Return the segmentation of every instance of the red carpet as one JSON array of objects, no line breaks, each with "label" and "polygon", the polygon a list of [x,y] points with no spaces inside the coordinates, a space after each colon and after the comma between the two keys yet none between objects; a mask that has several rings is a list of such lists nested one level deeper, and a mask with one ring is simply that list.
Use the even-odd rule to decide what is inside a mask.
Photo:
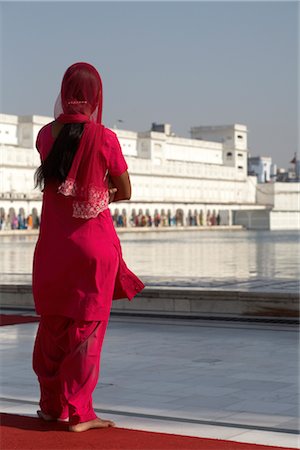
[{"label": "red carpet", "polygon": [[67,425],[62,423],[47,423],[37,418],[23,416],[11,414],[0,413],[1,427],[1,439],[0,446],[1,450],[265,450],[280,449],[278,447],[232,442],[221,440],[199,438],[170,434],[149,432],[137,430],[130,430],[116,427],[112,428],[97,430],[91,430],[81,433],[72,433],[67,431]]},{"label": "red carpet", "polygon": [[33,322],[38,322],[40,317],[34,316],[18,315],[4,314],[0,314],[0,326],[2,326],[18,324]]}]

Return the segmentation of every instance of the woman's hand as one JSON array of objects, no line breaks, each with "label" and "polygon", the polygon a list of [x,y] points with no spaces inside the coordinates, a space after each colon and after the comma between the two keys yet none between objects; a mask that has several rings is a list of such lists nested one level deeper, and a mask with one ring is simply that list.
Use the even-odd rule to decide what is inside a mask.
[{"label": "woman's hand", "polygon": [[116,188],[118,192],[114,192],[114,196],[113,201],[116,202],[124,200],[130,200],[131,196],[131,185],[129,175],[127,169],[124,173],[119,176],[111,176],[110,175],[108,188],[110,189],[112,188]]},{"label": "woman's hand", "polygon": [[109,203],[113,202],[114,200],[115,193],[117,192],[117,188],[114,185],[112,181],[110,175],[108,178],[109,200]]},{"label": "woman's hand", "polygon": [[114,200],[115,193],[117,192],[117,188],[113,187],[112,187],[110,188],[109,189],[109,203],[113,202]]}]

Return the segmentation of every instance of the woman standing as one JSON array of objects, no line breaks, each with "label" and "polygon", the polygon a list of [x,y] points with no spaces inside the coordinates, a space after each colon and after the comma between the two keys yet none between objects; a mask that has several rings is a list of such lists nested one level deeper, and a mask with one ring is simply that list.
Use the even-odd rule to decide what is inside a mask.
[{"label": "woman standing", "polygon": [[110,314],[112,300],[123,298],[131,299],[145,287],[142,281],[128,269],[122,257],[121,245],[115,230],[108,205],[111,201],[128,200],[132,196],[127,164],[122,153],[116,134],[102,125],[102,85],[100,76],[94,67],[86,63],[76,63],[69,67],[64,75],[60,93],[55,106],[55,120],[42,128],[37,137],[36,145],[41,157],[41,164],[36,173],[36,184],[43,189],[43,200],[39,238],[36,245],[33,263],[33,293],[36,311],[41,317],[33,352],[33,368],[38,377],[41,392],[39,417],[45,420],[68,420],[70,431],[83,431],[93,428],[115,426],[114,422],[98,418],[93,409],[91,396],[99,378],[101,350]]}]

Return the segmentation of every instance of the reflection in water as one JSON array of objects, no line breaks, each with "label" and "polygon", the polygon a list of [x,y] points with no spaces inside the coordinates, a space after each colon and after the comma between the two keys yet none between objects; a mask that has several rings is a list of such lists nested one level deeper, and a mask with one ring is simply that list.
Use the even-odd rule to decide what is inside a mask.
[{"label": "reflection in water", "polygon": [[[298,280],[299,253],[296,248],[299,243],[299,237],[296,232],[242,231],[193,231],[151,232],[143,233],[138,231],[134,233],[120,233],[124,257],[129,267],[140,276],[150,278],[161,279],[176,284],[180,281],[189,280],[194,282],[206,279],[213,281],[235,279],[239,281],[244,281],[256,279],[263,280]],[[2,282],[30,282],[33,253],[36,240],[36,236],[19,236],[0,237],[1,247],[1,254],[0,269]]]}]

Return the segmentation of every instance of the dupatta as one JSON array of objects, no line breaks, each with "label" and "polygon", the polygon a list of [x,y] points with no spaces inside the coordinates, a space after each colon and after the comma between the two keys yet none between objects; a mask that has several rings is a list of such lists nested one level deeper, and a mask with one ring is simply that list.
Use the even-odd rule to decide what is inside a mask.
[{"label": "dupatta", "polygon": [[99,73],[92,65],[82,62],[74,64],[68,68],[63,77],[60,93],[56,101],[54,112],[54,116],[57,121],[64,124],[71,123],[84,123],[84,129],[70,170],[65,180],[57,189],[60,194],[73,197],[73,217],[87,219],[96,217],[102,211],[108,208],[109,200],[109,194],[107,176],[107,169],[104,158],[101,158],[100,150],[103,138],[104,128],[101,122],[102,116],[102,83]]}]

